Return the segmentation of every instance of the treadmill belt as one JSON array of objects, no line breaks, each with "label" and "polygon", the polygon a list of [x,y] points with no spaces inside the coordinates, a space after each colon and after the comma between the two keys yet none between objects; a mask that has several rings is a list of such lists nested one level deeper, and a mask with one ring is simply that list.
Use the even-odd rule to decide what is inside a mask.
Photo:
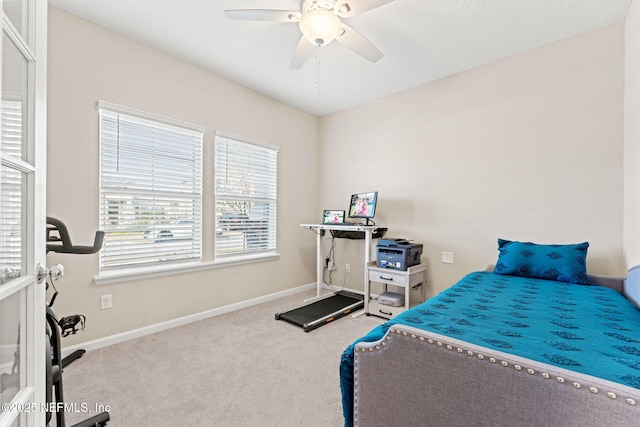
[{"label": "treadmill belt", "polygon": [[275,315],[275,320],[283,320],[301,327],[306,333],[364,307],[364,299],[362,295],[341,291],[330,297],[325,298],[293,310]]}]

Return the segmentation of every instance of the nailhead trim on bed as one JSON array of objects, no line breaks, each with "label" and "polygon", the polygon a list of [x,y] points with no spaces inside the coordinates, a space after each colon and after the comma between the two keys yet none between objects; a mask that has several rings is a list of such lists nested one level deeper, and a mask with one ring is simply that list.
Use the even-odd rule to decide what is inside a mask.
[{"label": "nailhead trim on bed", "polygon": [[[414,334],[409,333],[396,328],[391,327],[389,330],[389,335],[386,336],[386,341],[392,340],[390,334],[394,334],[412,339],[417,339],[422,342],[426,341],[427,343],[441,348],[445,348],[450,351],[454,349],[452,345]],[[356,386],[358,385],[358,351],[363,352],[367,352],[366,348],[361,348],[355,347],[354,372],[354,382]],[[354,389],[354,410],[355,418],[357,421],[358,407],[357,387]],[[377,351],[387,347],[387,342],[382,342],[380,345],[368,348],[369,352]],[[466,352],[468,356],[475,356],[474,352],[470,350],[465,350],[460,347],[456,347],[456,352],[461,353]],[[627,404],[633,406],[637,406],[637,401],[632,398],[624,398]],[[590,385],[587,389],[593,394],[599,394],[598,388]],[[605,394],[611,399],[618,399],[616,393],[610,391]],[[572,386],[576,389],[581,389],[583,385],[578,382],[572,382]],[[543,379],[550,379],[551,377],[547,372],[541,372],[540,375]],[[534,376],[536,372],[533,368],[525,368],[527,373]],[[556,381],[560,384],[564,384],[566,380],[562,377],[556,377]],[[514,364],[513,368],[518,371],[524,369],[521,365]],[[485,360],[485,356],[479,352],[476,357],[480,360]],[[504,367],[509,367],[509,363],[503,360],[499,363]],[[489,357],[488,361],[491,363],[496,363],[497,359],[493,357]]]}]

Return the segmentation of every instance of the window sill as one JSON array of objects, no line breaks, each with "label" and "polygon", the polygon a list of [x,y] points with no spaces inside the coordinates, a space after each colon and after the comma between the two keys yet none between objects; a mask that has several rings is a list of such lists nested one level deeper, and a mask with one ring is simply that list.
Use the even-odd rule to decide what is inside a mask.
[{"label": "window sill", "polygon": [[279,259],[280,254],[276,252],[271,252],[254,255],[249,255],[223,258],[215,261],[203,262],[194,262],[152,267],[139,268],[105,272],[93,277],[94,282],[98,285],[117,283],[121,282],[151,278],[168,275],[186,273],[204,270],[219,268],[262,262],[271,261]]}]

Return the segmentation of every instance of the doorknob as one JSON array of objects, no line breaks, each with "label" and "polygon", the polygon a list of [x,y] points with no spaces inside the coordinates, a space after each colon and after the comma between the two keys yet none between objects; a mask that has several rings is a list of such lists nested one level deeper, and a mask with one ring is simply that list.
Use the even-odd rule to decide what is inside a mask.
[{"label": "doorknob", "polygon": [[45,279],[48,275],[54,281],[60,279],[64,274],[64,268],[61,264],[57,264],[48,269],[41,263],[39,263],[36,268],[36,280],[38,284],[41,284]]},{"label": "doorknob", "polygon": [[47,271],[45,267],[42,263],[38,263],[38,264],[36,268],[36,281],[39,285],[43,282],[46,277],[47,273]]}]

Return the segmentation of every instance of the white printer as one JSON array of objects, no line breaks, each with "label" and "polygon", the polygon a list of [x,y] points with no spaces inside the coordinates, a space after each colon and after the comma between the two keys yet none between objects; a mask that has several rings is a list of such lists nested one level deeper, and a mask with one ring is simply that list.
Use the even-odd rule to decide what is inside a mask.
[{"label": "white printer", "polygon": [[405,305],[405,296],[402,294],[391,292],[382,292],[378,297],[378,302],[384,305],[396,307],[403,306]]}]

